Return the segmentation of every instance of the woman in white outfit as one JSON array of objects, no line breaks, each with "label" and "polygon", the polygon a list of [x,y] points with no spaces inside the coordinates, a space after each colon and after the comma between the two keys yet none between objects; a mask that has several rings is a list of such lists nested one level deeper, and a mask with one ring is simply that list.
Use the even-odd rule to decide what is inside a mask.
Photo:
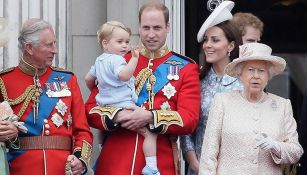
[{"label": "woman in white outfit", "polygon": [[304,152],[298,141],[297,127],[293,114],[290,100],[278,96],[264,91],[269,79],[278,74],[282,73],[286,65],[285,60],[279,57],[271,55],[271,48],[265,44],[257,43],[248,43],[240,46],[240,56],[227,65],[224,72],[231,76],[240,78],[244,88],[242,91],[234,91],[226,93],[219,93],[215,95],[211,108],[205,133],[202,149],[200,165],[200,175],[282,175],[281,165],[285,164],[295,164]]}]

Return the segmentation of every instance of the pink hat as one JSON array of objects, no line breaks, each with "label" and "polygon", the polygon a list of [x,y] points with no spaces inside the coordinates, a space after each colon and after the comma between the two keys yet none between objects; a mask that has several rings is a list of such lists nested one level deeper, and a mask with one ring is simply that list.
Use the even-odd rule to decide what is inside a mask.
[{"label": "pink hat", "polygon": [[271,55],[272,49],[268,46],[264,44],[260,43],[246,43],[246,44],[239,46],[240,50],[239,56],[240,57],[235,59],[225,67],[225,73],[233,77],[239,77],[240,75],[241,70],[237,69],[240,67],[238,67],[239,63],[246,62],[244,61],[259,60],[266,61],[271,63],[273,67],[272,76],[282,73],[285,68],[286,64],[286,62],[283,58],[276,56]]}]

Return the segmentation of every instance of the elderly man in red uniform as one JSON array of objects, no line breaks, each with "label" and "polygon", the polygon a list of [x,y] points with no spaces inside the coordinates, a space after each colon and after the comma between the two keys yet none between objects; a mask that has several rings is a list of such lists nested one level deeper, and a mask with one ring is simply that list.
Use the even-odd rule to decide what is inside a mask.
[{"label": "elderly man in red uniform", "polygon": [[[8,153],[8,159],[10,166],[10,175],[52,175],[71,174],[76,175],[85,174],[91,153],[92,136],[86,118],[84,105],[76,77],[73,73],[57,68],[51,67],[54,56],[57,52],[55,35],[51,25],[45,21],[38,19],[29,19],[23,24],[19,37],[19,47],[23,53],[19,65],[15,67],[2,71],[0,75],[1,100],[8,101],[20,121],[23,121],[28,130],[27,134],[20,132],[17,136],[17,129],[10,123],[0,123],[0,139],[7,140],[7,144],[10,150]],[[1,138],[4,132],[8,133],[6,139]]]},{"label": "elderly man in red uniform", "polygon": [[[98,175],[127,175],[129,174],[140,175],[142,169],[145,165],[144,155],[142,149],[143,137],[136,131],[145,126],[152,132],[159,134],[157,140],[157,161],[159,170],[162,175],[173,175],[178,174],[178,152],[176,142],[178,135],[192,133],[196,126],[199,118],[200,98],[200,84],[198,76],[198,67],[193,60],[170,51],[166,45],[166,37],[170,29],[169,22],[169,11],[163,4],[157,3],[148,3],[141,7],[139,14],[139,31],[142,44],[137,67],[134,75],[136,78],[136,93],[139,94],[137,105],[141,107],[132,107],[124,109],[115,108],[110,106],[100,107],[96,107],[95,96],[98,90],[94,88],[86,104],[86,110],[89,112],[88,119],[90,126],[100,129],[103,132],[107,133],[100,156],[99,155],[95,173]],[[131,53],[125,57],[129,60]]]}]

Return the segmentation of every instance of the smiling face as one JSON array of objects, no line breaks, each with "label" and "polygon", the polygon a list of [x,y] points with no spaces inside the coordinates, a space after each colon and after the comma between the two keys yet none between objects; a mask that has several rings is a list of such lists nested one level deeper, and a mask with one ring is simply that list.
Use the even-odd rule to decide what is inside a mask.
[{"label": "smiling face", "polygon": [[102,40],[102,44],[103,48],[106,53],[116,54],[122,56],[124,56],[129,50],[130,35],[128,32],[121,28],[117,27],[115,27],[111,35],[108,39],[104,39]]},{"label": "smiling face", "polygon": [[214,64],[218,64],[227,65],[230,61],[228,54],[228,51],[232,51],[234,47],[234,43],[233,42],[229,42],[225,35],[225,34],[221,28],[217,27],[210,27],[205,33],[204,38],[203,49],[205,54],[206,62]]},{"label": "smiling face", "polygon": [[269,66],[268,62],[259,60],[255,60],[253,61],[249,61],[245,62],[242,68],[242,70],[240,78],[243,84],[245,92],[248,94],[256,96],[261,96],[262,93],[268,82],[269,78]]},{"label": "smiling face", "polygon": [[157,9],[145,9],[142,14],[140,18],[140,23],[139,32],[141,40],[145,47],[151,51],[152,52],[156,51],[162,47],[165,43],[166,42],[167,34],[169,31],[169,23],[165,23],[165,18],[162,11]]}]

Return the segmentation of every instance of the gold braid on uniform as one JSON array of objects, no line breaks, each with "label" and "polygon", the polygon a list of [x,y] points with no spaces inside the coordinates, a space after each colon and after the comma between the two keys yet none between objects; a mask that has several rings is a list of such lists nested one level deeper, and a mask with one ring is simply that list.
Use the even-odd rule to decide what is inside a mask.
[{"label": "gold braid on uniform", "polygon": [[146,81],[152,74],[152,70],[150,68],[146,67],[147,68],[143,68],[138,74],[135,80],[135,89],[137,96],[138,96],[144,85]]},{"label": "gold braid on uniform", "polygon": [[25,111],[36,91],[36,87],[35,85],[31,85],[26,88],[26,89],[20,96],[13,100],[14,99],[9,99],[7,93],[3,80],[0,77],[0,85],[1,93],[3,97],[3,100],[8,101],[9,104],[13,106],[19,104],[24,101],[24,102],[20,110],[17,115],[18,117],[18,119],[20,119],[22,115],[23,115]]}]

